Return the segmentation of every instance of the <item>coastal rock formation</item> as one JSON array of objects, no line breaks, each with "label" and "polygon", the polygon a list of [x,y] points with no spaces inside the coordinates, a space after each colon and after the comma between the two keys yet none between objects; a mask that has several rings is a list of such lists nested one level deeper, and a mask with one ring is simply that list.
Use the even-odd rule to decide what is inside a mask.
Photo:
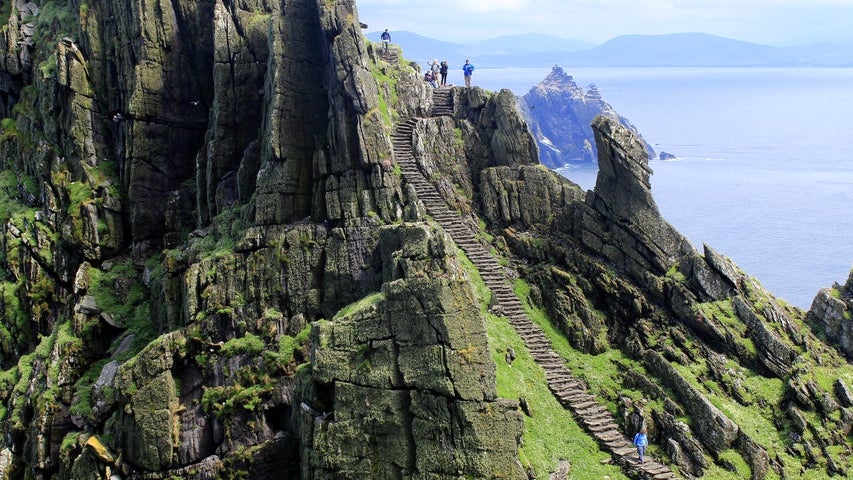
[{"label": "coastal rock formation", "polygon": [[393,265],[380,291],[334,317],[330,322],[316,322],[312,328],[311,371],[307,381],[298,387],[305,390],[299,420],[302,433],[303,473],[305,478],[435,477],[450,478],[464,472],[475,478],[527,478],[515,457],[523,426],[517,402],[498,398],[495,389],[495,366],[489,355],[485,323],[480,315],[468,280],[456,261],[452,244],[445,233],[420,226],[384,227],[380,233],[380,249],[386,265]]},{"label": "coastal rock formation", "polygon": [[821,333],[829,343],[835,345],[849,358],[853,357],[853,270],[843,286],[836,283],[833,287],[820,290],[815,298],[808,313],[807,320],[817,331]]},{"label": "coastal rock formation", "polygon": [[[634,126],[603,99],[596,85],[589,85],[586,91],[575,82],[572,76],[568,74],[560,67],[555,65],[547,76],[538,84],[530,89],[528,93],[519,98],[519,106],[539,146],[541,163],[551,168],[559,168],[567,164],[596,163],[597,151],[593,133],[589,126],[597,115],[604,115],[615,119],[638,137],[642,138]],[[643,141],[644,147],[652,159],[655,155],[651,146]]]},{"label": "coastal rock formation", "polygon": [[[647,149],[639,136],[607,115],[590,118],[601,173],[590,193],[538,163],[539,150],[511,92],[456,87],[433,92],[397,51],[385,54],[363,39],[353,0],[269,2],[13,2],[0,7],[0,387],[0,479],[427,478],[528,478],[583,473],[618,478],[674,475],[757,479],[828,475],[848,471],[853,425],[853,370],[838,350],[848,354],[851,283],[821,292],[808,316],[774,297],[729,259],[707,246],[699,252],[660,215],[651,192]],[[655,474],[637,466],[624,437],[645,424],[654,446]],[[529,317],[526,327],[509,323],[511,314]]]}]

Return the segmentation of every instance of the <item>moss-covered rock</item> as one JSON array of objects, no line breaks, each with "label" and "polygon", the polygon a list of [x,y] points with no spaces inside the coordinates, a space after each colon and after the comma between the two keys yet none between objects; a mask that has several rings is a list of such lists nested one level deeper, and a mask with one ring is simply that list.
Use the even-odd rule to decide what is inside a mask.
[{"label": "moss-covered rock", "polygon": [[447,237],[421,224],[382,229],[383,256],[390,272],[380,294],[373,295],[337,314],[330,322],[318,322],[313,329],[311,383],[303,385],[303,410],[298,414],[303,441],[303,472],[322,478],[359,477],[379,474],[395,478],[405,477],[422,478],[466,476],[477,478],[523,478],[515,455],[523,424],[515,403],[496,399],[494,366],[489,353],[485,328],[465,274],[450,254]]}]

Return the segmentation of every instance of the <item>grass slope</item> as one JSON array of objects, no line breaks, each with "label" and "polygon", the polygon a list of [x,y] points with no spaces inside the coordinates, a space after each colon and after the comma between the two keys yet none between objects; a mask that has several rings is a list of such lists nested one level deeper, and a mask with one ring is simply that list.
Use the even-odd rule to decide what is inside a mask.
[{"label": "grass slope", "polygon": [[[548,389],[543,370],[533,361],[522,341],[506,318],[488,314],[488,306],[491,295],[473,264],[459,251],[460,260],[473,282],[481,307],[481,312],[487,320],[487,328],[490,352],[497,366],[497,393],[504,398],[526,398],[532,413],[531,417],[525,417],[525,428],[522,447],[519,454],[522,464],[535,470],[537,478],[547,478],[561,460],[568,460],[571,464],[569,478],[581,480],[606,479],[627,479],[617,466],[609,464],[610,455],[600,450],[594,439],[586,434],[576,422],[571,413],[560,405]],[[517,357],[510,367],[503,356],[509,346],[515,350]]]}]

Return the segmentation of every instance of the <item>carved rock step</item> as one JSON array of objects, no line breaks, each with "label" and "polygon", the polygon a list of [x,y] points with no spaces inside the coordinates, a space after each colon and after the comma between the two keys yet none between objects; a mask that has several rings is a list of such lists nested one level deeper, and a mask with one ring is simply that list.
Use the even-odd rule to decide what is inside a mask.
[{"label": "carved rock step", "polygon": [[574,377],[570,375],[560,373],[556,373],[548,376],[547,379],[550,385],[554,387],[560,387],[564,386],[569,387],[579,387],[582,389],[586,389],[585,385],[581,381]]},{"label": "carved rock step", "polygon": [[626,446],[624,447],[619,447],[612,450],[612,452],[618,456],[623,457],[627,457],[631,455],[636,455],[636,448],[632,446]]}]

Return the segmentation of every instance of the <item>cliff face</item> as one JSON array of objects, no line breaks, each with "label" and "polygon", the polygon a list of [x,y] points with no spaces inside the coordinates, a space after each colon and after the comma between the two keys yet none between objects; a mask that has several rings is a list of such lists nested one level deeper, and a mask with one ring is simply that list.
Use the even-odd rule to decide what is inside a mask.
[{"label": "cliff face", "polygon": [[[0,31],[0,57],[2,276],[0,303],[0,478],[523,478],[571,468],[645,478],[674,470],[686,476],[785,477],[846,471],[853,369],[804,323],[805,314],[778,301],[728,259],[707,247],[699,254],[660,217],[650,191],[646,151],[636,134],[601,116],[594,121],[601,176],[592,193],[538,165],[536,146],[510,92],[455,88],[433,93],[397,52],[379,55],[361,36],[353,1],[135,2],[13,1]],[[850,285],[820,295],[809,317],[833,343],[844,344]],[[616,439],[647,424],[655,456],[665,464],[639,468]],[[549,423],[578,431],[572,443],[547,432]],[[604,467],[597,456],[611,456],[616,467]]]},{"label": "cliff face", "polygon": [[[345,442],[360,442],[359,423],[344,430],[345,418],[371,418],[364,398],[386,399],[398,407],[379,428],[402,447],[400,459],[383,454],[364,465],[361,451],[347,453],[361,469],[427,474],[437,468],[484,477],[514,470],[520,420],[511,403],[497,399],[479,311],[454,285],[464,283],[465,275],[429,260],[448,255],[440,233],[428,232],[430,249],[410,252],[411,228],[377,227],[421,218],[390,164],[390,115],[425,108],[429,101],[413,70],[391,91],[379,92],[380,67],[362,38],[353,2],[185,2],[29,3],[16,0],[4,21],[2,81],[4,183],[2,369],[2,478],[100,478],[104,475],[203,478],[249,475],[253,478],[336,476],[353,468],[343,459],[331,466],[314,452],[340,451]],[[442,311],[451,316],[434,339],[412,338],[405,313],[406,290],[444,299],[415,318],[436,329]],[[411,443],[425,435],[482,447],[460,453],[442,467]],[[377,335],[351,344],[340,337],[325,349],[328,324],[317,320],[339,318],[331,323],[372,322]],[[337,313],[342,307],[370,294],[387,291],[374,319]],[[310,421],[309,405],[334,407],[336,434],[328,438]],[[376,349],[372,375],[353,375],[343,350],[364,358]],[[452,276],[447,283],[419,285],[417,278],[427,273]],[[494,427],[508,432],[504,440],[491,441],[485,433]],[[418,371],[420,360],[442,360],[433,371]],[[419,259],[396,259],[393,244]],[[424,261],[423,272],[392,272]],[[443,422],[426,423],[442,404]],[[407,95],[389,108],[398,90]]]},{"label": "cliff face", "polygon": [[[539,146],[541,163],[551,168],[560,168],[567,164],[592,163],[597,162],[597,153],[594,135],[589,125],[597,115],[604,115],[614,119],[638,136],[639,132],[627,119],[618,114],[612,106],[604,101],[595,85],[590,85],[585,92],[560,66],[554,66],[546,78],[519,99],[519,106]],[[648,154],[654,158],[655,153],[651,146],[641,139]]]}]

